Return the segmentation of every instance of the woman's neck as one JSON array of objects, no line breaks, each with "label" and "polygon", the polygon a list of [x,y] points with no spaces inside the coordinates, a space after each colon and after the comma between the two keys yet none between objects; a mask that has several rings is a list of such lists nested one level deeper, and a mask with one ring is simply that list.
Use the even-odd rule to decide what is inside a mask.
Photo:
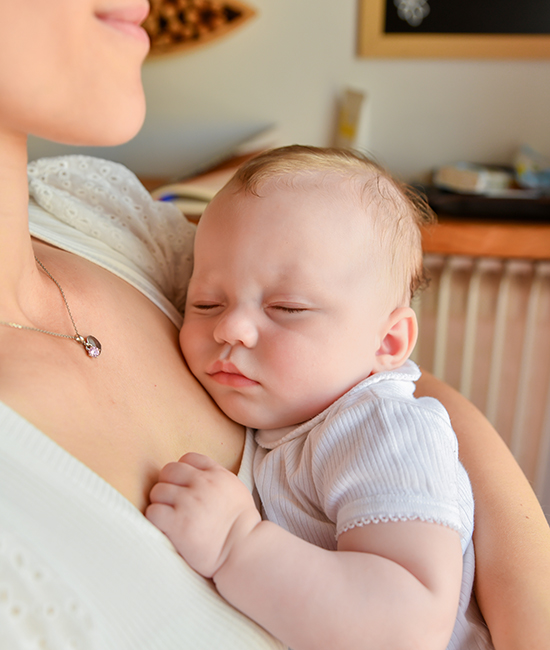
[{"label": "woman's neck", "polygon": [[8,131],[0,126],[0,301],[9,302],[21,288],[21,280],[25,278],[25,270],[35,266],[28,226],[27,149],[27,139],[25,135]]},{"label": "woman's neck", "polygon": [[27,176],[26,172],[27,160],[27,138],[24,134],[14,133],[0,127],[0,187],[1,191],[0,198],[0,216],[11,218],[21,218],[21,210],[26,215],[27,191]]}]

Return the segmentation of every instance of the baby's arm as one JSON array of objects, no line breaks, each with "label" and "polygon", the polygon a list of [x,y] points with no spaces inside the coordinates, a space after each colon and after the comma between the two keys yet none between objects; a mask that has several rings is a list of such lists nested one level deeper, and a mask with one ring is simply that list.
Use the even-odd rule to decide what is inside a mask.
[{"label": "baby's arm", "polygon": [[462,569],[462,555],[458,533],[442,526],[416,521],[373,524],[352,529],[341,535],[336,552],[321,549],[298,538],[273,523],[261,520],[250,493],[234,475],[204,456],[188,453],[180,463],[167,464],[151,494],[152,505],[147,509],[147,517],[168,535],[178,550],[193,568],[206,577],[212,578],[222,596],[295,650],[347,648],[403,648],[444,649],[449,641],[456,616]]}]

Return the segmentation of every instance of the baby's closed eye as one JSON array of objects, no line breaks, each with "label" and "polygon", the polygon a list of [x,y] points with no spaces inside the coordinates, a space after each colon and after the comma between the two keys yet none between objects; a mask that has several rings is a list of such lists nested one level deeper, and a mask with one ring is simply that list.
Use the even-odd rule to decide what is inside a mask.
[{"label": "baby's closed eye", "polygon": [[291,314],[296,313],[300,313],[308,310],[308,308],[304,306],[286,305],[282,305],[277,304],[268,306],[272,309],[283,312]]},{"label": "baby's closed eye", "polygon": [[215,301],[199,301],[193,302],[186,308],[188,313],[191,309],[196,313],[212,314],[224,308],[223,303]]}]

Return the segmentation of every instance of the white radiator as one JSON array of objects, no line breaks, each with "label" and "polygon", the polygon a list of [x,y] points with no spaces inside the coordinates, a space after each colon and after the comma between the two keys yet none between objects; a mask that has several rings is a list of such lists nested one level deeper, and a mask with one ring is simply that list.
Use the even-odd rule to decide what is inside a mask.
[{"label": "white radiator", "polygon": [[429,288],[416,298],[413,305],[419,318],[420,336],[412,357],[416,362],[456,388],[484,412],[509,446],[532,485],[549,519],[550,511],[550,261],[503,260],[492,258],[426,255],[425,262],[431,281]]}]

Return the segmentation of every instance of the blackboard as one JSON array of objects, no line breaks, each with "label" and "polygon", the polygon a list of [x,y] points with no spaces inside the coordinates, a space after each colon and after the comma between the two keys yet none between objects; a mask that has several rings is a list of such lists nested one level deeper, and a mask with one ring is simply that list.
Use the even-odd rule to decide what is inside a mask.
[{"label": "blackboard", "polygon": [[359,0],[358,54],[365,57],[436,58],[454,58],[545,59],[550,58],[550,0]]},{"label": "blackboard", "polygon": [[409,1],[385,0],[385,34],[407,33],[442,34],[550,34],[550,0],[417,0]]}]

